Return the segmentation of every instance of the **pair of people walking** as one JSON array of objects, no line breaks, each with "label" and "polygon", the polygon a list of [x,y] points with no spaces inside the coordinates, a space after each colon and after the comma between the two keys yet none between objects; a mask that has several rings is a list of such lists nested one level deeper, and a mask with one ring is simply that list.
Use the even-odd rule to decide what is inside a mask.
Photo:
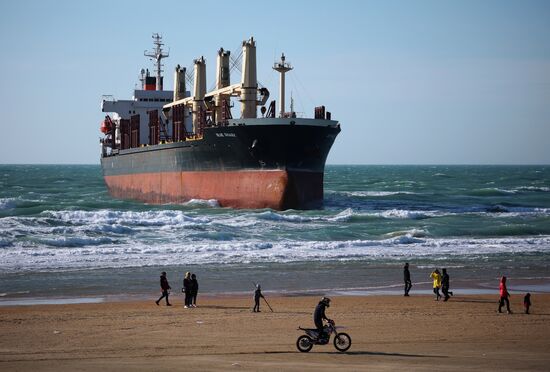
[{"label": "pair of people walking", "polygon": [[[512,314],[510,306],[510,300],[509,302],[510,295],[507,289],[507,276],[502,276],[499,287],[500,296],[499,300],[499,304],[497,312],[500,313],[502,312],[502,307],[506,304],[507,313]],[[531,305],[531,294],[527,293],[524,297],[523,302],[524,310],[525,314],[529,314],[530,309]]]},{"label": "pair of people walking", "polygon": [[192,308],[196,307],[196,301],[199,287],[198,282],[196,275],[189,272],[187,272],[183,281],[183,286],[182,291],[185,295],[185,303],[184,308]]},{"label": "pair of people walking", "polygon": [[[433,281],[433,291],[435,295],[435,300],[438,301],[442,297],[444,298],[443,301],[447,301],[453,294],[453,292],[449,290],[450,286],[450,278],[445,267],[442,270],[441,274],[437,268],[431,273],[430,277]],[[443,296],[439,293],[440,289],[442,290]]]},{"label": "pair of people walking", "polygon": [[[450,279],[445,268],[441,270],[444,272],[441,274],[437,268],[432,272],[430,276],[433,280],[433,290],[437,301],[442,297],[439,291],[441,289],[443,293],[444,301],[448,301],[448,300],[453,294],[453,292],[449,290],[450,286]],[[409,263],[405,263],[404,268],[404,296],[409,296],[409,291],[411,290],[412,286],[411,276],[409,268]]]}]

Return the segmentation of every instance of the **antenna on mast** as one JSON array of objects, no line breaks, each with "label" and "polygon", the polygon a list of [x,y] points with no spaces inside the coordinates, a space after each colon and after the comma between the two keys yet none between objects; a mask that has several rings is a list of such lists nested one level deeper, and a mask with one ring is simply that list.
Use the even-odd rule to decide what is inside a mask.
[{"label": "antenna on mast", "polygon": [[155,60],[155,65],[157,70],[156,83],[156,90],[160,91],[163,90],[162,83],[162,77],[161,73],[163,72],[162,68],[163,64],[161,63],[162,59],[169,56],[169,52],[164,55],[162,47],[164,45],[162,42],[162,37],[157,33],[153,33],[152,37],[154,41],[153,42],[155,46],[154,50],[149,52],[145,51],[143,55]]}]

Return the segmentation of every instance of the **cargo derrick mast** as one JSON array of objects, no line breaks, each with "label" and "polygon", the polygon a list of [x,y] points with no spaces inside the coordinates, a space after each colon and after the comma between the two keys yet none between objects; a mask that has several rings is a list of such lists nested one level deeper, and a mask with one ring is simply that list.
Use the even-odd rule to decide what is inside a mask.
[{"label": "cargo derrick mast", "polygon": [[[187,109],[191,110],[193,117],[193,133],[195,138],[201,136],[201,126],[206,125],[204,118],[207,112],[211,113],[211,124],[216,125],[222,124],[232,117],[229,109],[230,105],[229,101],[232,96],[239,99],[241,103],[241,118],[257,118],[257,106],[264,106],[269,97],[269,91],[265,88],[258,88],[256,62],[256,47],[254,38],[242,42],[242,49],[243,53],[241,82],[230,85],[230,53],[222,48],[218,51],[217,62],[216,85],[213,91],[206,93],[206,61],[204,57],[194,60],[194,88],[192,96],[176,100],[164,106],[163,110],[166,118],[174,120],[174,113]],[[179,89],[175,85],[175,90]]]}]

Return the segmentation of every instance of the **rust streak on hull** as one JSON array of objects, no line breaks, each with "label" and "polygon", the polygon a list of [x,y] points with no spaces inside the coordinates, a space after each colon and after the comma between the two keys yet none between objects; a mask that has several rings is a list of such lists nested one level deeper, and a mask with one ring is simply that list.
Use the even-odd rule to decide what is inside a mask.
[{"label": "rust streak on hull", "polygon": [[323,198],[323,173],[282,170],[252,170],[248,171],[206,171],[195,172],[191,171],[173,172],[144,173],[104,176],[110,194],[114,197],[126,199],[132,199],[154,204],[175,203],[180,203],[195,199],[216,199],[222,207],[245,208],[269,208],[277,210],[292,209],[307,209],[321,206]]}]

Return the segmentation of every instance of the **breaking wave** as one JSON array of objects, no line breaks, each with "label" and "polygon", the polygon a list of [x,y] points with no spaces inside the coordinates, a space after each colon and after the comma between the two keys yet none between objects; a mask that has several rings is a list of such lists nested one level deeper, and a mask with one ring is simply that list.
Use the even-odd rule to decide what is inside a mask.
[{"label": "breaking wave", "polygon": [[384,197],[400,195],[418,195],[418,193],[406,191],[352,191],[350,192],[342,192],[342,194],[355,197]]},{"label": "breaking wave", "polygon": [[16,199],[14,198],[0,198],[0,210],[7,210],[12,209],[16,207]]},{"label": "breaking wave", "polygon": [[183,205],[189,207],[196,207],[194,208],[201,207],[216,208],[220,207],[219,201],[215,199],[210,199],[206,200],[200,199],[191,199],[191,200],[182,204]]},{"label": "breaking wave", "polygon": [[152,265],[261,263],[275,262],[277,263],[332,260],[344,261],[366,259],[400,259],[413,256],[418,258],[427,257],[475,257],[506,253],[527,253],[548,252],[550,236],[525,238],[461,239],[436,239],[425,237],[421,231],[412,231],[378,240],[316,241],[283,241],[273,242],[257,241],[226,242],[164,243],[156,245],[136,244],[129,244],[114,246],[108,242],[99,245],[66,249],[55,249],[43,247],[32,250],[0,250],[0,258],[6,271],[126,267],[140,267]]}]

